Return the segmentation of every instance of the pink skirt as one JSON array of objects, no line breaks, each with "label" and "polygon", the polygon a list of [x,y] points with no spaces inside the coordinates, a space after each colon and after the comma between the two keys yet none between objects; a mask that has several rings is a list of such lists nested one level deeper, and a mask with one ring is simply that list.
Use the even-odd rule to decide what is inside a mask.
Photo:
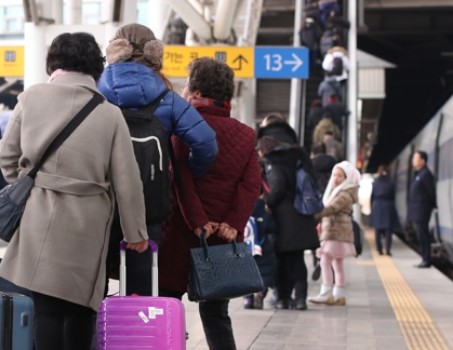
[{"label": "pink skirt", "polygon": [[356,252],[354,244],[351,242],[340,241],[334,240],[329,240],[321,242],[321,247],[317,249],[317,256],[319,259],[323,253],[333,258],[344,258],[350,256],[356,256]]}]

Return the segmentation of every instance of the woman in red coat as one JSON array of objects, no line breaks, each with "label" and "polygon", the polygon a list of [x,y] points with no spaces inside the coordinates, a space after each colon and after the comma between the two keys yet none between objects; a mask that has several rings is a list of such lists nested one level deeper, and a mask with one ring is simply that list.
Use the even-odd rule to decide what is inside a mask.
[{"label": "woman in red coat", "polygon": [[[206,232],[209,245],[224,244],[235,239],[239,242],[243,242],[243,231],[252,212],[260,189],[260,170],[255,146],[256,136],[254,130],[230,116],[231,102],[234,90],[234,73],[224,62],[204,57],[192,61],[189,70],[189,75],[183,95],[198,111],[215,132],[219,150],[218,154],[210,169],[202,177],[194,178],[188,168],[189,148],[178,138],[173,138],[173,142],[180,179],[178,187],[174,192],[177,199],[173,203],[172,212],[164,227],[159,257],[160,271],[159,275],[160,295],[180,298],[187,290],[187,281],[190,262],[190,248],[199,247],[199,237],[203,228]],[[232,350],[236,349],[231,323],[228,313],[228,300],[200,302],[199,309],[208,344],[211,349],[218,349]]]}]

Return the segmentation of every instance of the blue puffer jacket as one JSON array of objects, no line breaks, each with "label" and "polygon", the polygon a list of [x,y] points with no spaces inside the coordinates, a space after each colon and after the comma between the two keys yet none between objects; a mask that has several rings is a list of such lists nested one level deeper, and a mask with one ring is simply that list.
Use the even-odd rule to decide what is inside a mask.
[{"label": "blue puffer jacket", "polygon": [[[198,177],[206,172],[215,158],[218,150],[215,133],[195,109],[185,100],[171,90],[165,96],[155,112],[155,116],[162,122],[169,136],[176,135],[189,145],[191,152],[189,158],[189,165],[193,175]],[[133,62],[122,62],[108,65],[104,71],[98,83],[98,88],[110,102],[122,108],[139,108],[147,105],[154,101],[167,87],[159,75],[147,66]]]}]

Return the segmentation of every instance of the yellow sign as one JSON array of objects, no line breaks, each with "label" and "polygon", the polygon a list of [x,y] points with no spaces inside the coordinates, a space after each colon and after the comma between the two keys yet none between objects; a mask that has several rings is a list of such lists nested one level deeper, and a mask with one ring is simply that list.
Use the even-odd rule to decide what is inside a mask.
[{"label": "yellow sign", "polygon": [[218,59],[225,62],[228,66],[234,70],[235,77],[240,78],[253,78],[254,74],[254,48],[250,47],[198,47],[176,46],[165,46],[164,49],[163,72],[166,76],[173,77],[187,77],[188,74],[187,69],[188,65],[193,59],[201,57],[210,57]]},{"label": "yellow sign", "polygon": [[0,76],[5,77],[24,77],[24,46],[0,46]]}]

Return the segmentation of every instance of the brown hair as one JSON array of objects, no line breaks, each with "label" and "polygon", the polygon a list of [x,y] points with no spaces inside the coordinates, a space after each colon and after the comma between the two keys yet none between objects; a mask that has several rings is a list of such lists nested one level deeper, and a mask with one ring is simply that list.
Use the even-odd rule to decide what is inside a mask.
[{"label": "brown hair", "polygon": [[275,138],[268,136],[264,136],[258,140],[255,149],[263,154],[261,155],[265,155],[277,147],[282,145],[286,145],[286,143],[280,141]]}]

